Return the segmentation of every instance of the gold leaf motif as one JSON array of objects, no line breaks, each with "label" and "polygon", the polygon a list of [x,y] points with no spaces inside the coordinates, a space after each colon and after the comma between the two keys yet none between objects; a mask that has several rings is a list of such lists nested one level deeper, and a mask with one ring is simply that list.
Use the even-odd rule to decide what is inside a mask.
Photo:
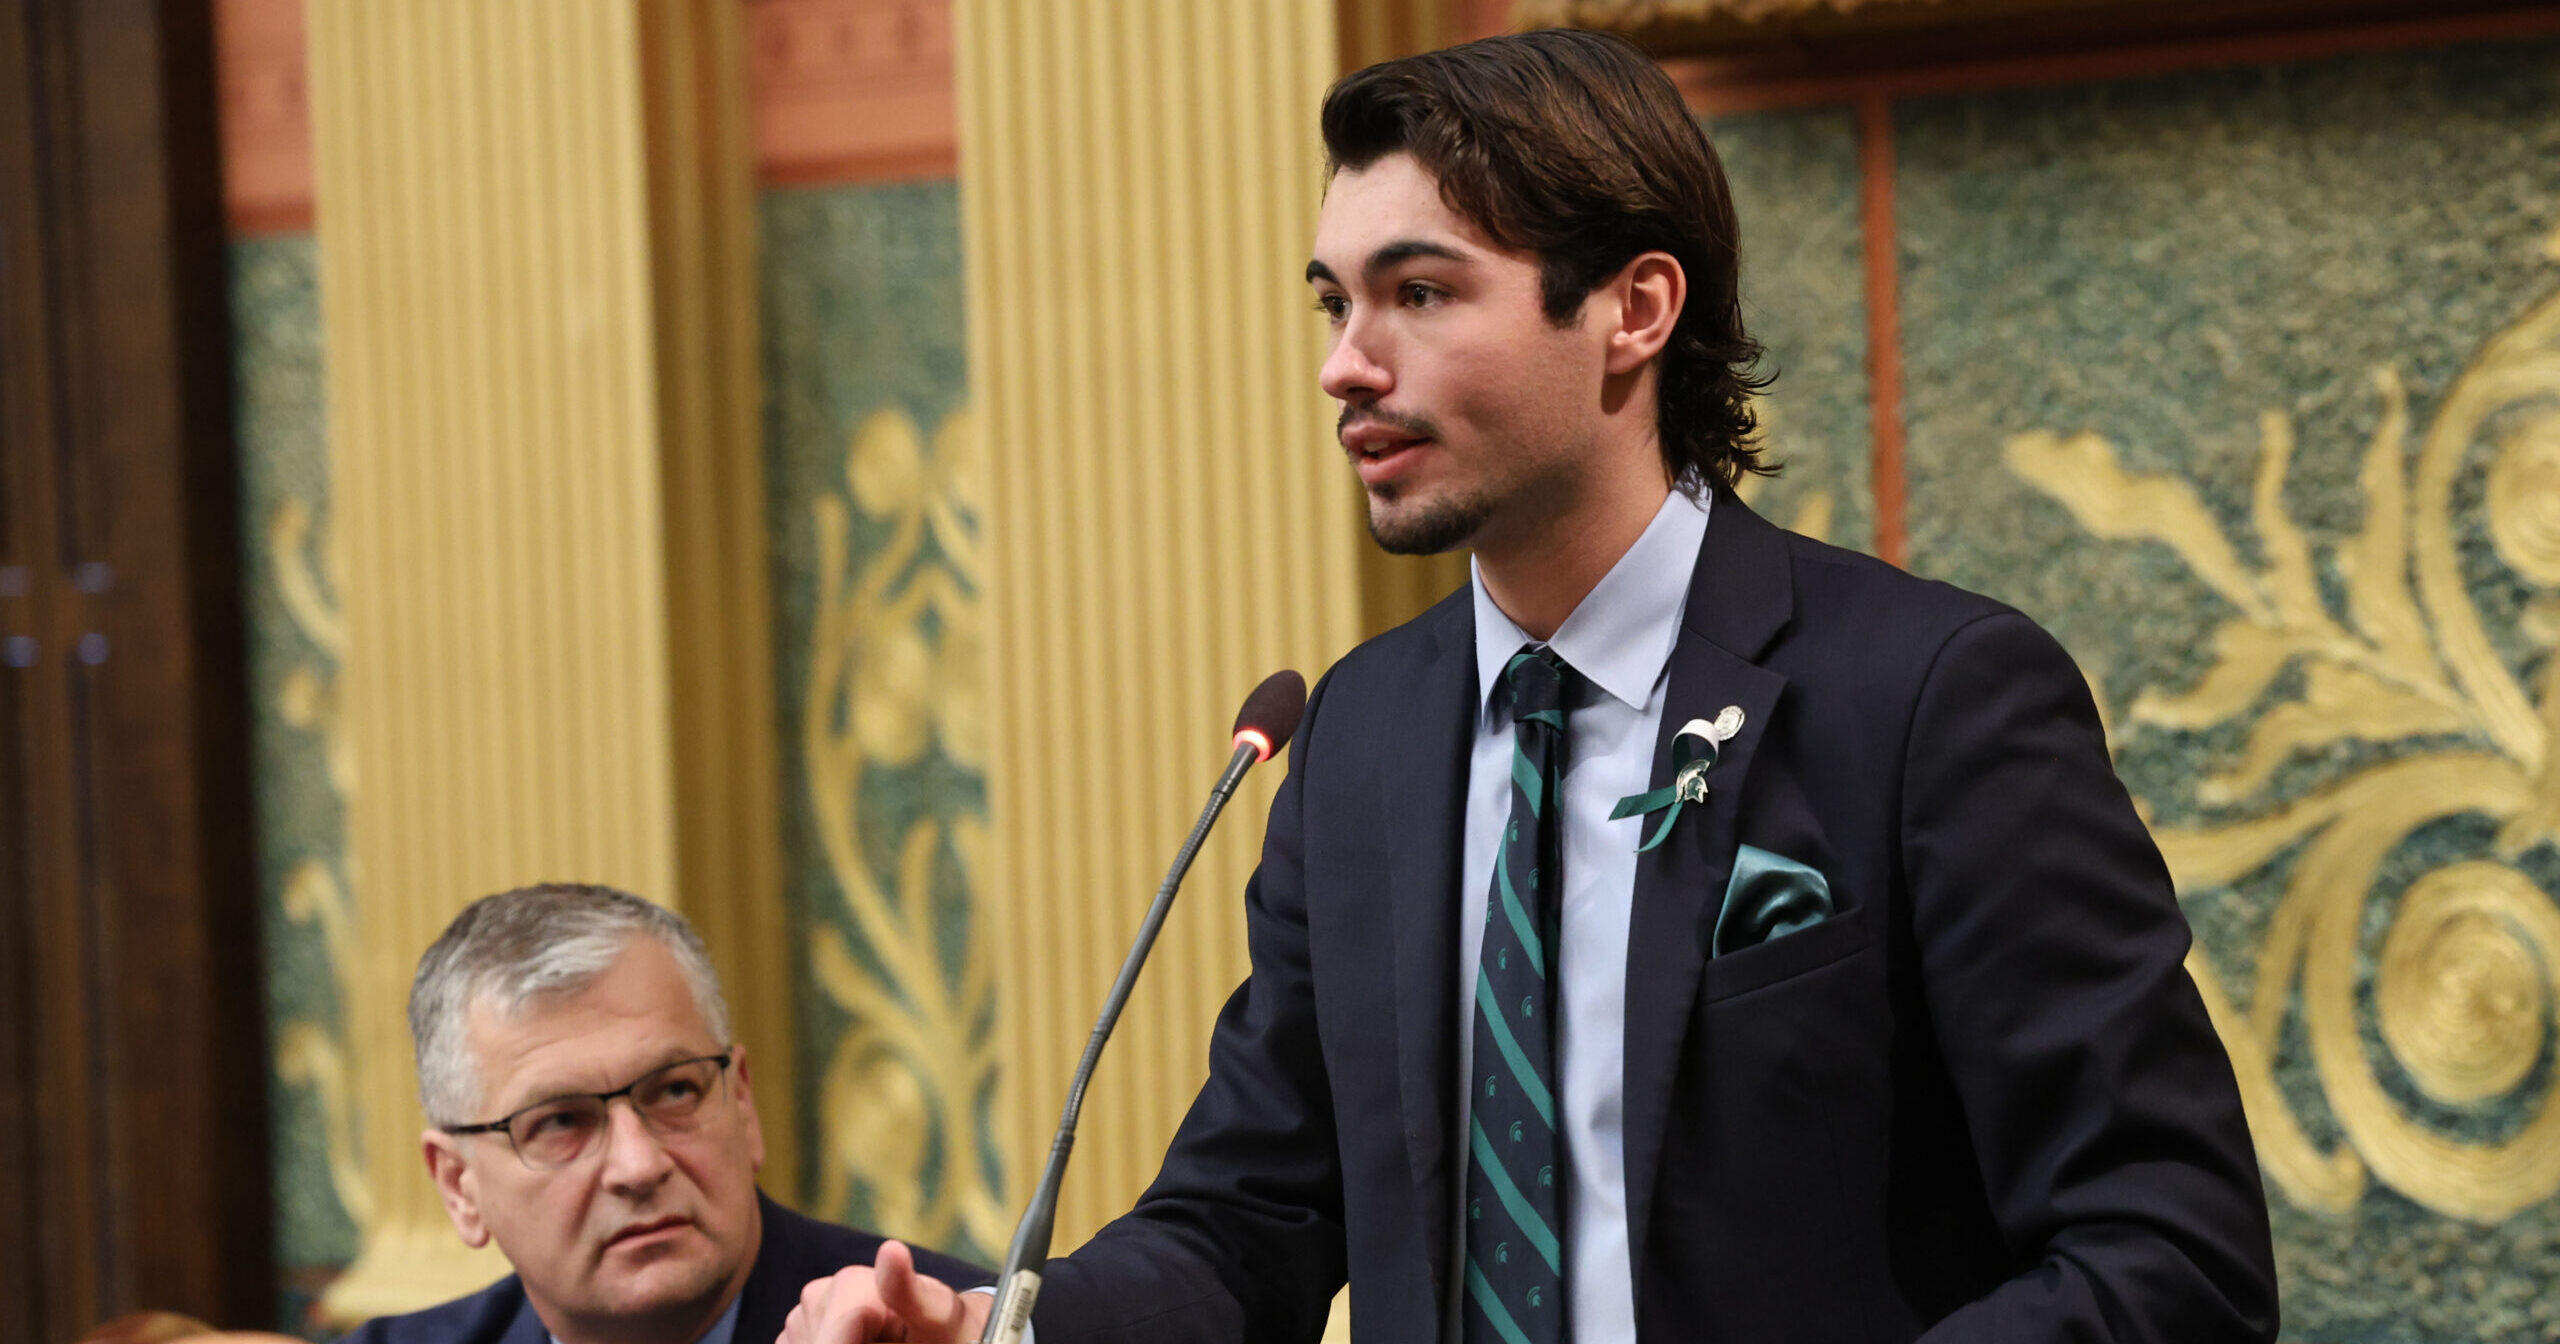
[{"label": "gold leaf motif", "polygon": [[[819,990],[850,1017],[821,1079],[818,1196],[832,1213],[860,1199],[873,1226],[929,1244],[1000,1248],[1006,1233],[1003,1207],[979,1153],[980,1108],[994,1080],[993,989],[985,951],[938,896],[954,875],[962,891],[977,891],[984,826],[975,816],[923,816],[906,826],[889,872],[876,870],[861,838],[875,771],[915,766],[937,750],[962,769],[981,769],[985,758],[986,673],[983,612],[977,589],[978,439],[969,413],[948,414],[924,452],[924,438],[902,412],[884,411],[866,419],[847,448],[846,493],[812,503],[819,581],[802,715],[806,796],[847,925],[867,957],[834,928],[821,926],[810,942],[810,966]],[[890,526],[885,541],[852,572],[853,510]]]},{"label": "gold leaf motif", "polygon": [[2543,587],[2560,586],[2560,414],[2547,413],[2531,418],[2509,434],[2489,476],[2488,531],[2500,557],[2511,568]]},{"label": "gold leaf motif", "polygon": [[2151,688],[2136,697],[2130,712],[2135,723],[2174,728],[2199,728],[2219,723],[2246,711],[2295,657],[2295,645],[2281,631],[2244,619],[2227,622],[2216,630],[2213,641],[2215,663],[2195,686],[2181,694],[2167,694]]},{"label": "gold leaf motif", "polygon": [[981,576],[976,519],[982,516],[986,490],[986,454],[975,411],[965,406],[949,412],[935,432],[933,462],[936,487],[929,498],[934,536],[958,576],[974,587]]},{"label": "gold leaf motif", "polygon": [[2004,446],[2004,456],[2012,471],[2060,501],[2087,530],[2104,539],[2157,540],[2170,546],[2199,578],[2245,614],[2262,624],[2273,617],[2246,569],[2188,483],[2170,476],[2135,474],[2122,468],[2110,443],[2094,433],[2083,432],[2066,439],[2047,431],[2015,435]]},{"label": "gold leaf motif", "polygon": [[373,1214],[372,1190],[360,1155],[361,1122],[354,1103],[354,1085],[341,1045],[317,1023],[299,1021],[287,1023],[279,1034],[274,1065],[279,1082],[311,1089],[320,1104],[330,1183],[340,1205],[360,1229],[369,1225]]},{"label": "gold leaf motif", "polygon": [[2239,1084],[2244,1114],[2267,1176],[2298,1206],[2333,1213],[2347,1213],[2362,1198],[2366,1185],[2366,1169],[2351,1149],[2322,1152],[2308,1137],[2275,1084],[2269,1048],[2247,1030],[2199,947],[2190,951],[2186,965],[2204,1000],[2210,1020],[2230,1052]]},{"label": "gold leaf motif", "polygon": [[[2491,644],[2467,589],[2453,523],[2455,479],[2489,425],[2507,427],[2486,484],[2485,523],[2498,557],[2529,583],[2560,587],[2560,294],[2491,339],[2447,392],[2410,465],[2407,395],[2394,370],[2373,371],[2382,414],[2362,458],[2363,524],[2329,552],[2344,595],[2343,617],[2324,600],[2315,548],[2284,507],[2283,490],[2296,443],[2288,416],[2263,413],[2250,510],[2260,564],[2250,566],[2183,480],[2127,472],[2101,436],[2024,433],[2006,443],[2008,464],[2102,539],[2161,541],[2239,614],[2215,628],[2211,668],[2187,689],[2145,688],[2132,699],[2132,730],[2200,731],[2256,713],[2289,668],[2301,668],[2298,687],[2257,715],[2237,760],[2194,784],[2193,803],[2238,808],[2260,795],[2286,760],[2347,739],[2406,744],[2400,755],[2223,825],[2154,830],[2182,895],[2230,885],[2295,852],[2255,958],[2248,1010],[2239,1009],[2200,947],[2187,967],[2230,1054],[2268,1178],[2301,1208],[2348,1212],[2373,1178],[2442,1215],[2492,1223],[2560,1194],[2560,1088],[2548,1088],[2510,1139],[2480,1144],[2435,1131],[2392,1098],[2358,1012],[2368,1002],[2389,1063],[2440,1104],[2467,1106],[2522,1100],[2560,994],[2560,904],[2512,866],[2468,858],[2419,876],[2394,907],[2366,995],[2367,903],[2387,859],[2424,826],[2464,815],[2495,821],[2502,856],[2560,837],[2560,763],[2545,759],[2560,718],[2560,658],[2549,659],[2537,705]],[[2320,1151],[2275,1080],[2275,1056],[2298,1012],[2322,1095],[2348,1146]],[[2560,638],[2560,603],[2536,602],[2527,619],[2545,646]]]},{"label": "gold leaf motif", "polygon": [[316,924],[321,930],[324,949],[333,968],[353,965],[357,949],[352,903],[324,861],[305,860],[294,867],[279,897],[279,907],[289,921]]},{"label": "gold leaf motif", "polygon": [[2383,403],[2383,415],[2368,445],[2358,480],[2367,506],[2363,531],[2340,547],[2335,560],[2345,585],[2350,618],[2396,666],[2425,667],[2432,659],[2426,624],[2409,589],[2409,536],[2405,482],[2408,424],[2406,392],[2396,371],[2382,367],[2372,372],[2372,382]]},{"label": "gold leaf motif", "polygon": [[301,632],[333,661],[345,657],[346,636],[339,609],[327,595],[328,587],[310,559],[314,509],[302,498],[289,498],[281,502],[271,516],[268,532],[269,555],[276,576],[278,597]]},{"label": "gold leaf motif", "polygon": [[930,742],[925,713],[933,685],[934,659],[932,650],[911,620],[886,625],[861,646],[853,704],[856,738],[864,757],[886,766],[910,765],[922,756]]},{"label": "gold leaf motif", "polygon": [[885,409],[867,418],[854,436],[847,460],[847,481],[850,497],[863,512],[874,517],[893,517],[911,508],[924,488],[923,451],[915,426],[904,414]]},{"label": "gold leaf motif", "polygon": [[2495,1098],[2521,1085],[2542,1051],[2550,985],[2560,973],[2560,917],[2526,877],[2501,865],[2476,861],[2431,872],[2410,888],[2386,941],[2374,983],[2381,1033],[2416,1083],[2438,1101],[2461,1106]]},{"label": "gold leaf motif", "polygon": [[2401,692],[2355,667],[2332,662],[2314,662],[2307,671],[2303,698],[2271,708],[2254,726],[2241,762],[2230,771],[2206,778],[2198,784],[2197,798],[2209,806],[2224,806],[2244,800],[2264,784],[2275,769],[2296,753],[2350,738],[2389,742],[2403,737],[2462,733],[2471,723],[2459,712]]},{"label": "gold leaf motif", "polygon": [[[317,508],[306,499],[288,496],[270,514],[265,538],[278,603],[319,656],[293,666],[277,688],[275,710],[284,725],[317,735],[329,786],[343,804],[356,784],[349,736],[342,730],[335,679],[348,642],[342,612],[332,595],[338,565],[335,533],[315,537]],[[344,1041],[321,1023],[298,1019],[279,1023],[274,1068],[278,1083],[312,1090],[322,1113],[322,1137],[333,1193],[360,1230],[371,1224],[374,1205],[361,1154],[361,1131]],[[315,925],[339,1002],[348,999],[346,979],[358,954],[352,901],[325,861],[314,858],[296,864],[278,894],[278,908],[288,922]]]}]

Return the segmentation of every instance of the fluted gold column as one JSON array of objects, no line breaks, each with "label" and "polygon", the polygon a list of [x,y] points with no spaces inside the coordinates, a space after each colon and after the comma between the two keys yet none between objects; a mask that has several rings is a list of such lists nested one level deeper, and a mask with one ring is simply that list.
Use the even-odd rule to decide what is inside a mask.
[{"label": "fluted gold column", "polygon": [[[1469,5],[1466,0],[1337,0],[1341,70],[1347,71],[1463,41],[1475,17],[1468,10],[1483,7],[1484,0]],[[1464,583],[1470,576],[1466,552],[1416,557],[1392,556],[1371,546],[1360,551],[1359,567],[1364,634],[1377,634],[1416,615]]]},{"label": "fluted gold column", "polygon": [[[675,642],[734,636],[714,615],[742,593],[761,616],[760,570],[741,578],[733,555],[758,483],[702,466],[726,452],[753,461],[752,316],[741,319],[744,178],[720,167],[733,128],[695,72],[736,60],[727,6],[704,0],[314,0],[309,9],[320,281],[328,354],[329,433],[347,641],[341,712],[354,774],[347,828],[355,914],[347,1019],[370,1213],[358,1262],[328,1290],[326,1313],[345,1320],[445,1299],[505,1271],[495,1252],[464,1253],[424,1177],[402,999],[417,956],[457,908],[477,895],[543,878],[605,881],[707,913],[756,893],[701,889],[709,855],[755,848],[754,786],[723,815],[697,792],[735,718],[709,712],[737,682],[763,680],[759,638],[743,672]],[[788,1141],[787,1078],[767,1068],[768,1128]],[[652,150],[691,157],[652,180]],[[781,1042],[757,1060],[784,1065]]]},{"label": "fluted gold column", "polygon": [[779,825],[781,781],[771,632],[771,554],[762,439],[753,149],[747,102],[744,13],[735,0],[647,0],[639,8],[648,173],[660,465],[663,486],[676,839],[674,900],[704,937],[725,986],[737,1039],[749,1045],[768,1154],[761,1184],[788,1202],[801,1189],[793,984],[795,952],[787,922]]},{"label": "fluted gold column", "polygon": [[[1315,110],[1338,61],[1332,0],[1199,5],[1118,0],[963,0],[958,38],[972,361],[990,470],[994,869],[979,918],[998,941],[1005,1053],[1001,1134],[1019,1187],[1035,1176],[1085,1032],[1152,892],[1224,758],[1235,704],[1271,668],[1295,665],[1314,678],[1361,630],[1359,498],[1331,438],[1331,412],[1314,381],[1324,335],[1301,279],[1322,183]],[[1142,1189],[1203,1075],[1209,1025],[1245,969],[1241,895],[1278,770],[1250,781],[1195,870],[1093,1087],[1057,1228],[1060,1249],[1075,1246]]]}]

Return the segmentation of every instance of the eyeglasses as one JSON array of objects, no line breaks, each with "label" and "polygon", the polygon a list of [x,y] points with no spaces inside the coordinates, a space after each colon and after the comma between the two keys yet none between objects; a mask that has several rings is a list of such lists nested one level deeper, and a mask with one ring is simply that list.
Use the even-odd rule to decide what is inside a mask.
[{"label": "eyeglasses", "polygon": [[592,1153],[609,1126],[608,1103],[627,1097],[634,1111],[655,1134],[690,1132],[701,1123],[703,1108],[733,1058],[726,1052],[667,1063],[613,1092],[563,1095],[538,1102],[493,1122],[441,1127],[444,1133],[458,1137],[481,1133],[505,1133],[518,1157],[531,1169],[548,1171],[571,1165]]}]

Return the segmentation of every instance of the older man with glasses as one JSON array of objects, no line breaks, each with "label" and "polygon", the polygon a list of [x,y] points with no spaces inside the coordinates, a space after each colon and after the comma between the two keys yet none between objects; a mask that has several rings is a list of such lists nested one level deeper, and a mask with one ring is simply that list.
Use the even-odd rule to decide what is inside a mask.
[{"label": "older man with glasses", "polygon": [[[370,1322],[349,1344],[759,1344],[776,1336],[806,1281],[875,1258],[880,1237],[803,1218],[759,1194],[754,1181],[764,1153],[744,1046],[729,1041],[726,1005],[699,938],[680,916],[611,888],[556,883],[489,896],[464,909],[422,958],[409,1001],[422,1101],[430,1119],[422,1154],[457,1232],[471,1247],[496,1242],[516,1272],[488,1289],[427,1311]],[[955,1260],[919,1252],[918,1269],[957,1286],[985,1283],[988,1274]]]}]

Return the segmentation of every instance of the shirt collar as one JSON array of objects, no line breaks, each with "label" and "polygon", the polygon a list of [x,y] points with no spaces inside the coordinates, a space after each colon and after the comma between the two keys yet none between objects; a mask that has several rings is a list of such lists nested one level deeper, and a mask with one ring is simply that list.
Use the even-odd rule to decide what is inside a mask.
[{"label": "shirt collar", "polygon": [[[1568,616],[1549,643],[1563,660],[1594,685],[1632,709],[1641,711],[1672,655],[1699,546],[1708,523],[1711,498],[1673,490],[1646,529]],[[1480,708],[1485,707],[1508,661],[1524,643],[1534,642],[1489,598],[1472,557],[1470,564]]]},{"label": "shirt collar", "polygon": [[736,1329],[744,1296],[743,1289],[732,1300],[721,1316],[703,1336],[697,1344],[733,1344]]}]

